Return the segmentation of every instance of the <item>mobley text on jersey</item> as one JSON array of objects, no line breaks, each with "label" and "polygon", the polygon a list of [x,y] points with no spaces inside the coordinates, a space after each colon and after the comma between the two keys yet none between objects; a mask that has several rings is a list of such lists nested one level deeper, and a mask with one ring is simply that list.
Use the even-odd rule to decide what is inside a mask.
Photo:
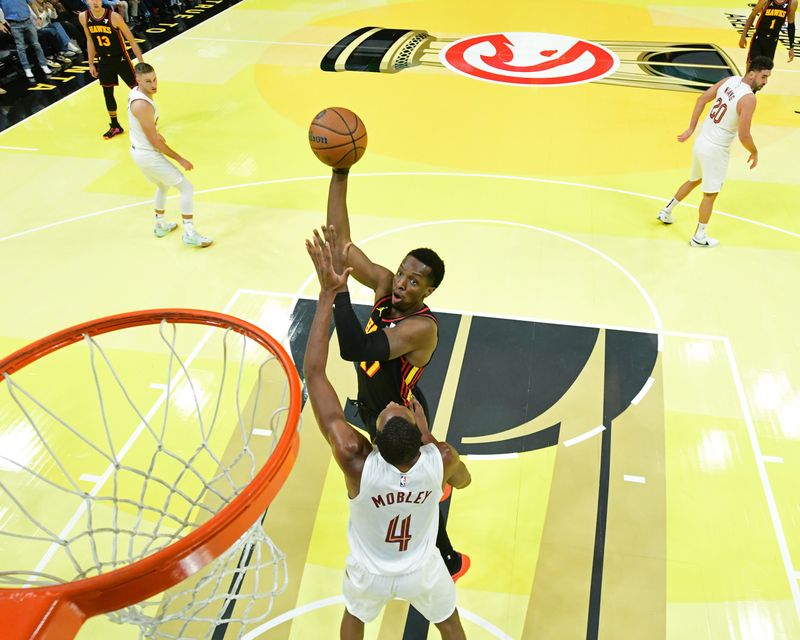
[{"label": "mobley text on jersey", "polygon": [[413,498],[415,492],[391,492],[384,495],[372,496],[371,498],[376,508],[397,503],[423,504],[433,491],[428,490],[416,492],[416,497]]}]

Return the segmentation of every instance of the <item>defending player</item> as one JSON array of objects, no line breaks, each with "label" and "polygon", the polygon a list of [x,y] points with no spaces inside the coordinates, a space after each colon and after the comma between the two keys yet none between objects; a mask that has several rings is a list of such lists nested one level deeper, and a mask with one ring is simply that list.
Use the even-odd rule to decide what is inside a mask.
[{"label": "defending player", "polygon": [[422,408],[412,398],[410,402],[413,412],[403,404],[390,403],[377,416],[374,446],[346,421],[337,395],[325,373],[333,303],[338,291],[345,287],[350,269],[340,273],[334,271],[331,244],[323,241],[315,230],[313,243],[306,241],[307,250],[315,266],[321,285],[318,303],[309,334],[304,363],[304,375],[312,407],[321,432],[332,449],[334,458],[344,474],[350,505],[348,532],[349,553],[343,583],[346,606],[340,629],[341,639],[359,639],[364,637],[364,623],[375,619],[389,600],[398,597],[408,601],[440,630],[442,638],[460,640],[466,637],[457,612],[455,586],[435,546],[437,527],[438,501],[447,482],[458,488],[465,488],[471,481],[469,473],[454,448],[444,442],[438,443],[430,433]]}]

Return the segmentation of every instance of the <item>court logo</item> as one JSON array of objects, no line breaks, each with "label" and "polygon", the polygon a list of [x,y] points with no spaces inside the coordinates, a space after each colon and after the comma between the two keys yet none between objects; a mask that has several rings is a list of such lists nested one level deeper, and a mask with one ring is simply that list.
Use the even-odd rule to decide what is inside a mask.
[{"label": "court logo", "polygon": [[471,36],[454,42],[440,52],[441,64],[460,74],[486,81],[513,85],[560,86],[585,83],[598,80],[615,72],[620,64],[618,57],[610,50],[598,44],[585,40],[563,35],[526,32],[510,32]]}]

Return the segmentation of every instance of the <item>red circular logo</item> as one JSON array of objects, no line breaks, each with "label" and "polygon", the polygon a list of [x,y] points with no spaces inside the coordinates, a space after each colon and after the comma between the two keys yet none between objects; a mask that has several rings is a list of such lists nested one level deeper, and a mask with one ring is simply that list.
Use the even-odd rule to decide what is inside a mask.
[{"label": "red circular logo", "polygon": [[543,33],[510,32],[472,36],[452,43],[440,53],[440,57],[443,64],[455,72],[482,80],[506,84],[542,86],[558,86],[585,83],[604,77],[614,72],[619,67],[619,60],[613,52],[598,44],[569,36]]}]

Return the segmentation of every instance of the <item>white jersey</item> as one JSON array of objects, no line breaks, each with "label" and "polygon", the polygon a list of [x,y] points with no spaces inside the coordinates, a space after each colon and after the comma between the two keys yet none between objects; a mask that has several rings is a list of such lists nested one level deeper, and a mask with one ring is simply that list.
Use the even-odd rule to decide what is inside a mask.
[{"label": "white jersey", "polygon": [[442,456],[435,444],[428,444],[420,447],[420,455],[413,467],[406,472],[402,472],[384,460],[376,446],[366,459],[362,472],[359,495],[350,501],[350,517],[348,527],[348,539],[351,555],[370,573],[388,576],[404,575],[415,571],[425,563],[435,551],[438,523],[439,501],[441,497],[444,471]]},{"label": "white jersey", "polygon": [[717,91],[715,99],[707,116],[702,125],[701,134],[707,141],[722,147],[729,148],[738,134],[739,116],[737,110],[738,102],[742,97],[753,93],[752,88],[738,76],[733,76],[723,83]]},{"label": "white jersey", "polygon": [[128,101],[128,113],[130,140],[132,149],[141,150],[157,151],[147,138],[141,125],[138,120],[131,112],[131,106],[134,100],[143,100],[151,104],[154,110],[154,120],[157,126],[158,118],[158,109],[154,101],[143,92],[136,87],[131,90]]}]

